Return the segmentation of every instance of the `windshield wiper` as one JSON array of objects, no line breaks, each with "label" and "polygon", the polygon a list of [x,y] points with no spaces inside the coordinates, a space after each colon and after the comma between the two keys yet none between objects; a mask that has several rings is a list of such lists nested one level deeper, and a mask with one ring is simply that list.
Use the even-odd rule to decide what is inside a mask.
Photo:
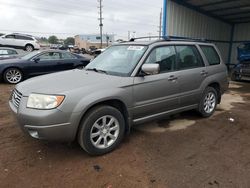
[{"label": "windshield wiper", "polygon": [[90,71],[95,71],[95,72],[108,74],[107,71],[102,70],[94,68],[89,68],[85,70]]}]

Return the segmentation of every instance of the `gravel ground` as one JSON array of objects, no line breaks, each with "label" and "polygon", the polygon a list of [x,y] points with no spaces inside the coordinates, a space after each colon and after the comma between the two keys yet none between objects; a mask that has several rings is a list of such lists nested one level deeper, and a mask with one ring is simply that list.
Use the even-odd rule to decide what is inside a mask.
[{"label": "gravel ground", "polygon": [[141,125],[133,128],[130,136],[126,137],[119,148],[113,152],[104,156],[92,157],[86,154],[77,143],[66,144],[52,143],[36,140],[24,135],[17,125],[8,107],[8,98],[13,86],[0,83],[0,187],[97,187],[111,188],[118,187],[170,187],[179,188],[188,187],[192,188],[209,187],[229,187],[250,188],[250,83],[245,82],[235,83],[230,83],[230,89],[222,99],[223,103],[218,107],[215,115],[207,119],[200,118],[196,113],[192,111],[179,114],[161,121]]}]

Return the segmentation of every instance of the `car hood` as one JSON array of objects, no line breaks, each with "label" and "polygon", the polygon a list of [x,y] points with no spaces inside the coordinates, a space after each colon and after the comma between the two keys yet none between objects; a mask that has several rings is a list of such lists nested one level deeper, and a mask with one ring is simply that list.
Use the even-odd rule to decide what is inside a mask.
[{"label": "car hood", "polygon": [[107,89],[113,87],[125,87],[133,83],[133,79],[130,77],[123,77],[108,75],[107,74],[84,70],[74,69],[75,70],[66,71],[45,75],[32,78],[18,84],[16,87],[17,90],[22,93],[23,96],[27,96],[31,93],[52,94],[65,94],[73,91],[74,90],[84,89],[84,90],[89,92],[93,92],[99,89]]}]

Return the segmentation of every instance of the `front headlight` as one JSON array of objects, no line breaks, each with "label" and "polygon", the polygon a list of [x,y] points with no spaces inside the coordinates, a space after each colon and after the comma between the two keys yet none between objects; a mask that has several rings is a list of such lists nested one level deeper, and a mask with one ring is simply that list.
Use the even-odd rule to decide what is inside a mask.
[{"label": "front headlight", "polygon": [[60,95],[54,95],[36,94],[30,94],[28,98],[27,106],[28,108],[43,109],[52,109],[58,107],[63,101],[65,97],[66,96]]}]

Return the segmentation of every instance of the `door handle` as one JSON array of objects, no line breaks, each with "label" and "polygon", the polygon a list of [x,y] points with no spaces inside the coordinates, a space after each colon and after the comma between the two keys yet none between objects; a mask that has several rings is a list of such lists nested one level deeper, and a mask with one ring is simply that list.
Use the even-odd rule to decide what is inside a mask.
[{"label": "door handle", "polygon": [[171,75],[168,79],[168,81],[174,81],[178,79],[178,78],[173,75]]},{"label": "door handle", "polygon": [[207,76],[208,74],[208,72],[204,70],[202,70],[200,74],[203,76]]}]

